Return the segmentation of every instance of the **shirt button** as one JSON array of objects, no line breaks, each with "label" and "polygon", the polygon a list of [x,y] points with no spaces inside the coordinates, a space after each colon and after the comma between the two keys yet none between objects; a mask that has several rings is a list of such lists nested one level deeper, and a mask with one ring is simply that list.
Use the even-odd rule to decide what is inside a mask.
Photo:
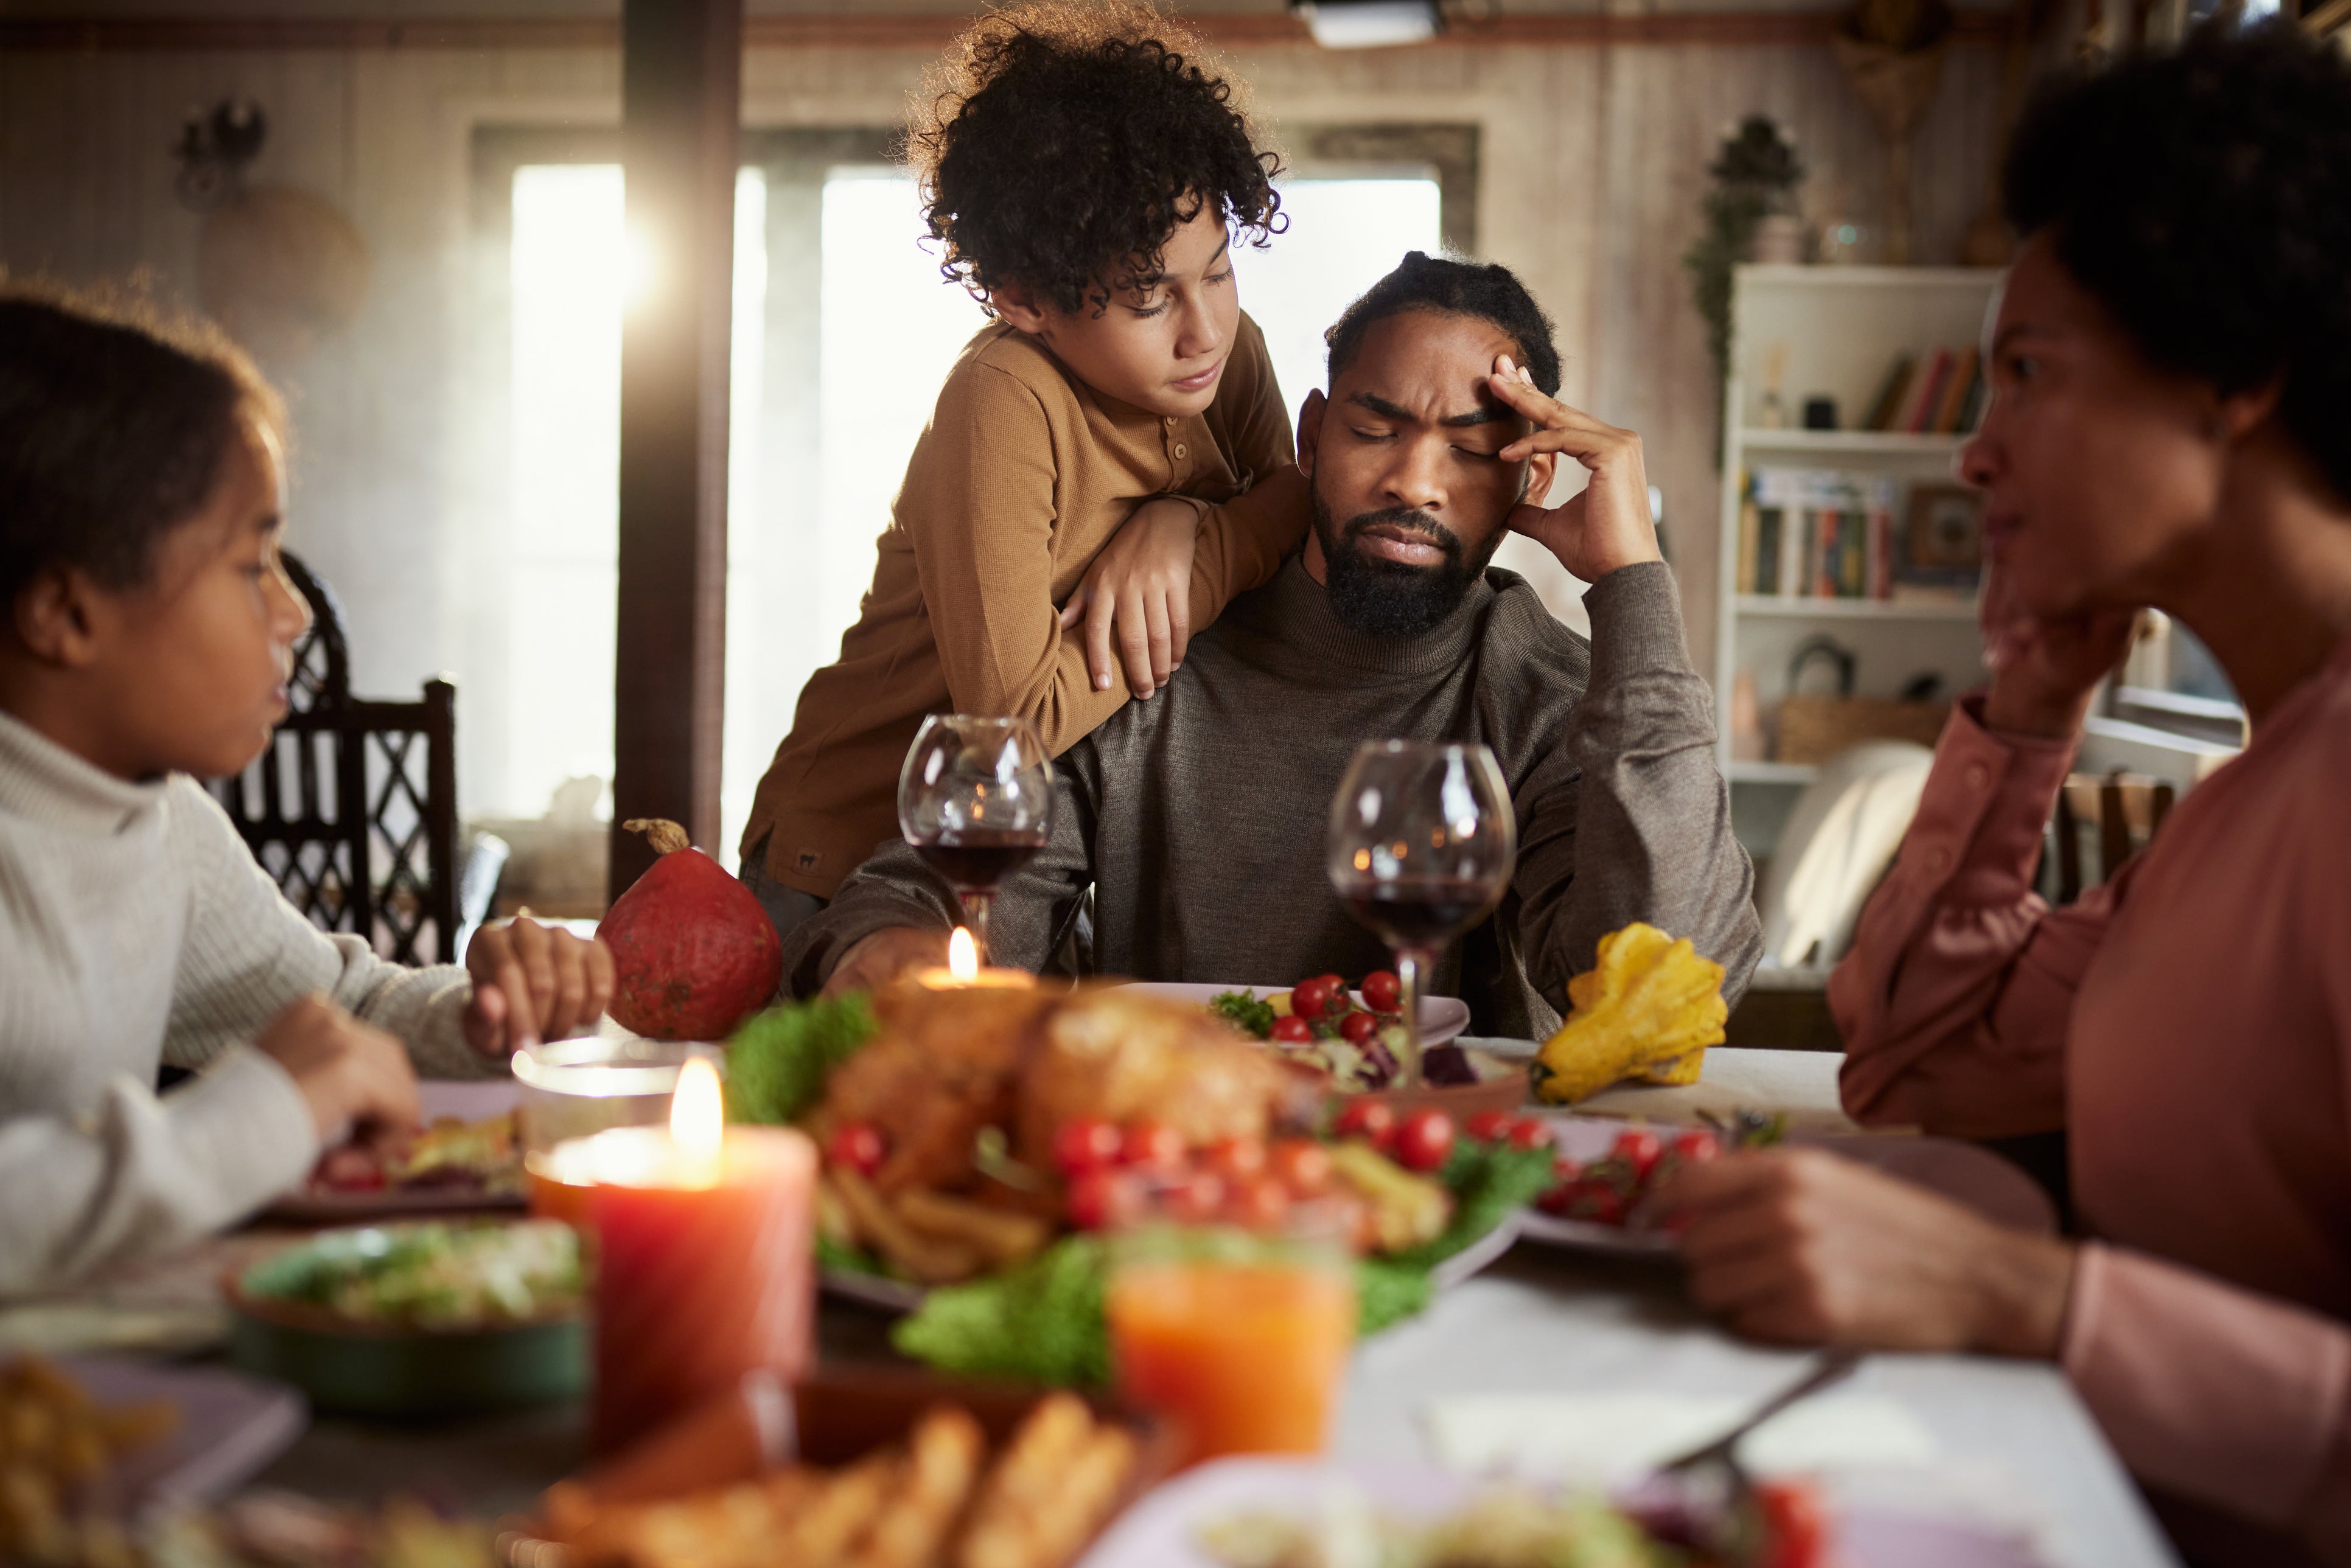
[{"label": "shirt button", "polygon": [[1938,847],[1931,852],[1928,858],[1928,868],[1930,873],[1938,876],[1948,873],[1952,864],[1952,853],[1949,849]]},{"label": "shirt button", "polygon": [[1965,781],[1970,789],[1980,790],[1990,784],[1990,771],[1982,763],[1974,763],[1968,767],[1965,773]]},{"label": "shirt button", "polygon": [[1187,456],[1187,447],[1185,443],[1177,442],[1173,448],[1173,455],[1176,459],[1182,460]]},{"label": "shirt button", "polygon": [[1165,425],[1171,428],[1175,426],[1177,421],[1176,416],[1164,416],[1164,422]]}]

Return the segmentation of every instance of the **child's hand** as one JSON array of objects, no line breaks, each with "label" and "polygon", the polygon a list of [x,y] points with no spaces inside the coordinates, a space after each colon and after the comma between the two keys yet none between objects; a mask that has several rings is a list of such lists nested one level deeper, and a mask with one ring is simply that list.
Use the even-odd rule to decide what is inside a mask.
[{"label": "child's hand", "polygon": [[567,931],[518,916],[504,925],[478,929],[466,950],[466,966],[474,979],[474,995],[464,1021],[467,1040],[477,1051],[494,1056],[588,1032],[603,1014],[614,987],[611,954],[600,938],[583,942]]},{"label": "child's hand", "polygon": [[421,1120],[416,1077],[403,1045],[392,1036],[361,1021],[322,994],[312,994],[283,1007],[256,1044],[288,1073],[306,1101],[322,1142],[340,1141],[342,1129],[355,1125],[373,1131],[403,1131],[417,1128]]},{"label": "child's hand", "polygon": [[1118,669],[1111,643],[1114,626],[1129,686],[1135,698],[1148,698],[1166,682],[1186,655],[1190,632],[1188,595],[1198,514],[1185,503],[1163,497],[1142,504],[1095,559],[1081,584],[1060,613],[1064,632],[1085,621],[1090,671],[1096,689],[1110,690]]}]

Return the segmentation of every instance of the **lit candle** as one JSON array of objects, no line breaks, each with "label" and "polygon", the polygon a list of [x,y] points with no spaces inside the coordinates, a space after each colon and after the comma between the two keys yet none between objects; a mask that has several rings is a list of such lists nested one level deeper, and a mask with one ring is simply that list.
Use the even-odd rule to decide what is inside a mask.
[{"label": "lit candle", "polygon": [[766,1368],[790,1381],[805,1372],[812,1358],[814,1146],[805,1135],[787,1128],[726,1128],[717,1076],[708,1062],[696,1058],[681,1069],[668,1127],[617,1127],[554,1151],[568,1173],[576,1161],[594,1176],[588,1208],[597,1246],[594,1447],[609,1452],[714,1395],[736,1388],[746,1373]]},{"label": "lit candle", "polygon": [[1036,976],[1019,968],[979,967],[976,946],[968,929],[958,925],[951,936],[948,946],[948,964],[944,967],[934,967],[921,971],[915,976],[916,982],[928,989],[982,988],[1028,988],[1037,985]]}]

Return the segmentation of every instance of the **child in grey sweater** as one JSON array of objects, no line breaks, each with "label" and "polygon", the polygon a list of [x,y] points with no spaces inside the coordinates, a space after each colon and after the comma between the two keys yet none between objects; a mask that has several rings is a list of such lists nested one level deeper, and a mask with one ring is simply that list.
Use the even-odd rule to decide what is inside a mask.
[{"label": "child in grey sweater", "polygon": [[[475,936],[465,967],[409,970],[378,959],[360,937],[324,936],[287,904],[195,778],[235,774],[262,751],[286,709],[291,649],[308,624],[308,609],[279,566],[283,412],[274,393],[233,346],[198,332],[166,329],[84,301],[0,291],[0,1297],[56,1285],[104,1263],[168,1247],[235,1222],[300,1179],[324,1147],[417,1123],[417,1069],[453,1077],[496,1071],[513,1049],[592,1025],[611,989],[604,948],[523,920]],[[194,1069],[195,1077],[166,1094],[154,1089],[160,1062]]]}]

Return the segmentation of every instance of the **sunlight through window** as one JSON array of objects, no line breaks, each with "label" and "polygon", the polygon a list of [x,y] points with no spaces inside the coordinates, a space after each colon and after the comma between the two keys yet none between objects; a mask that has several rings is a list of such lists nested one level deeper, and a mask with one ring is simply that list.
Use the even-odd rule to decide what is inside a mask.
[{"label": "sunlight through window", "polygon": [[[566,777],[611,775],[617,568],[617,496],[622,319],[632,271],[643,269],[625,241],[622,173],[616,164],[551,164],[518,168],[512,192],[510,489],[512,511],[508,584],[508,699],[499,717],[473,732],[503,752],[494,799],[467,802],[470,810],[536,816]],[[749,514],[758,474],[757,442],[766,271],[764,178],[746,169],[737,188],[729,513]]]}]

